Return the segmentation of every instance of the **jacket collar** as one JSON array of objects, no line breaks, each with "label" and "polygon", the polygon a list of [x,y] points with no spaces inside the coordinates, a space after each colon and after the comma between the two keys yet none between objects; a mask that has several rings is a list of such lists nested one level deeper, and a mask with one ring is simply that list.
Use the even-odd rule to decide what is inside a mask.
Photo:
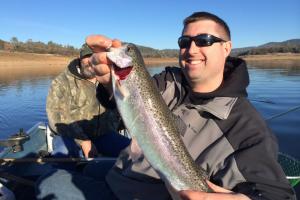
[{"label": "jacket collar", "polygon": [[190,87],[189,89],[188,89],[190,101],[195,104],[202,104],[203,99],[204,100],[211,99],[217,97],[247,97],[247,93],[246,89],[249,84],[249,77],[247,67],[245,61],[239,58],[228,57],[225,64],[224,72],[224,76],[223,83],[214,91],[206,93],[193,92]]},{"label": "jacket collar", "polygon": [[205,101],[203,101],[203,104],[197,105],[189,103],[186,104],[186,107],[195,109],[201,112],[203,112],[204,111],[209,113],[220,119],[227,119],[234,105],[238,98],[236,97],[215,97],[215,98]]}]

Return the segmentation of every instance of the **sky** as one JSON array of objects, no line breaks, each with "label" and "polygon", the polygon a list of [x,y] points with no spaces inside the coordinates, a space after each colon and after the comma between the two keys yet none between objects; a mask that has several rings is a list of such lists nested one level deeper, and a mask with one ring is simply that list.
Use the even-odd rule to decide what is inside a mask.
[{"label": "sky", "polygon": [[0,22],[0,39],[10,41],[12,37],[16,37],[20,41],[25,42],[30,39],[34,41],[40,41],[46,43],[49,41],[64,45],[71,45],[78,48],[84,43],[86,36],[93,34],[100,34],[105,35],[111,38],[117,38],[123,41],[129,42],[158,49],[177,49],[177,39],[181,34],[184,18],[198,11],[205,11],[210,12],[220,17],[225,20],[231,29],[233,48],[237,48],[260,45],[270,42],[279,42],[291,39],[300,38],[300,0],[105,0],[91,0],[87,1],[77,0],[53,0],[49,1],[37,0],[11,0],[7,1],[1,1]]}]

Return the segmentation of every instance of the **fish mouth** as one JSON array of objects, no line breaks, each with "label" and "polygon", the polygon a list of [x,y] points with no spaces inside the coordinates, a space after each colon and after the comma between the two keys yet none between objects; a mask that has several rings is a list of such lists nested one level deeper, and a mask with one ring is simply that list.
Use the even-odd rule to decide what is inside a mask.
[{"label": "fish mouth", "polygon": [[123,68],[121,68],[114,64],[113,67],[115,76],[116,75],[117,75],[119,80],[125,80],[128,76],[132,70],[134,68],[131,66]]},{"label": "fish mouth", "polygon": [[110,48],[108,54],[107,52],[107,57],[113,62],[113,66],[112,68],[114,72],[114,73],[118,78],[118,80],[122,80],[126,79],[132,70],[133,67],[132,58],[129,54],[128,56],[129,48],[129,46],[127,45],[123,45],[122,47],[116,48]]}]

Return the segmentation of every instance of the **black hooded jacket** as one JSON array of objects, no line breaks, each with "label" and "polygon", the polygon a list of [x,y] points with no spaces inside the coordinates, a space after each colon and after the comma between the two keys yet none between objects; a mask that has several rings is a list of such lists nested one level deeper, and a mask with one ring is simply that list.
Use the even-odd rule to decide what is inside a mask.
[{"label": "black hooded jacket", "polygon": [[[220,142],[220,147],[215,143],[211,151],[225,160],[214,160],[210,158],[211,154],[204,151],[210,151],[209,146],[195,158],[202,167],[211,162],[216,162],[220,164],[219,168],[216,167],[214,172],[209,172],[211,181],[219,185],[237,192],[246,194],[252,199],[268,199],[272,200],[281,199],[296,199],[295,195],[280,166],[277,162],[278,147],[276,139],[261,116],[247,99],[247,93],[246,89],[249,84],[249,77],[247,67],[244,60],[237,58],[229,57],[226,62],[224,73],[224,80],[220,87],[214,91],[209,93],[198,93],[191,91],[180,68],[167,68],[166,71],[154,77],[159,88],[163,94],[171,87],[172,83],[176,85],[174,92],[173,99],[165,96],[164,98],[167,102],[173,111],[179,106],[183,104],[195,106],[199,113],[205,119],[209,119],[213,120],[226,140],[227,146]],[[232,104],[225,115],[218,115],[218,104],[213,108],[213,103],[217,98],[219,102],[223,98],[230,98],[235,101],[228,101],[227,104]],[[227,169],[229,167],[234,167],[233,171],[240,171],[238,175],[234,175],[225,181],[226,177],[226,173],[238,174]],[[236,178],[241,179],[234,184],[229,183],[234,182]],[[231,149],[226,153],[226,147]],[[235,162],[235,164],[227,164],[231,162]],[[189,127],[194,124],[188,124]]]},{"label": "black hooded jacket", "polygon": [[[168,67],[161,73],[154,76],[154,81],[168,106],[177,117],[179,126],[183,141],[189,152],[197,164],[207,171],[210,181],[220,186],[238,193],[242,193],[253,199],[279,200],[286,199],[296,199],[294,192],[277,161],[278,146],[276,140],[264,120],[247,99],[246,88],[250,82],[246,64],[243,60],[236,58],[228,58],[225,66],[223,83],[215,91],[208,93],[196,93],[191,90],[180,68],[174,67]],[[158,175],[143,155],[136,161],[132,163],[133,149],[129,145],[119,157],[114,168],[108,174],[106,179],[111,189],[119,199],[168,199],[168,192]]]}]

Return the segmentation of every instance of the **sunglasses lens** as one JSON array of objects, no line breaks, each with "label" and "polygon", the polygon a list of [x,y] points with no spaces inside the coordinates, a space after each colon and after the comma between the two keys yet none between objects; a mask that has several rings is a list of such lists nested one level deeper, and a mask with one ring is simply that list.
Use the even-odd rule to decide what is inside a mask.
[{"label": "sunglasses lens", "polygon": [[223,42],[225,41],[212,35],[206,34],[201,34],[193,37],[187,36],[181,36],[178,40],[178,44],[180,48],[189,48],[191,44],[192,41],[194,41],[196,45],[196,46],[201,47],[205,47],[210,46],[217,42]]},{"label": "sunglasses lens", "polygon": [[205,35],[199,35],[197,36],[196,36],[194,40],[195,40],[196,45],[199,47],[203,47],[212,45],[213,41],[211,39],[213,38],[208,37]]},{"label": "sunglasses lens", "polygon": [[188,48],[190,46],[192,39],[190,37],[186,36],[183,36],[178,39],[178,44],[180,48]]}]

